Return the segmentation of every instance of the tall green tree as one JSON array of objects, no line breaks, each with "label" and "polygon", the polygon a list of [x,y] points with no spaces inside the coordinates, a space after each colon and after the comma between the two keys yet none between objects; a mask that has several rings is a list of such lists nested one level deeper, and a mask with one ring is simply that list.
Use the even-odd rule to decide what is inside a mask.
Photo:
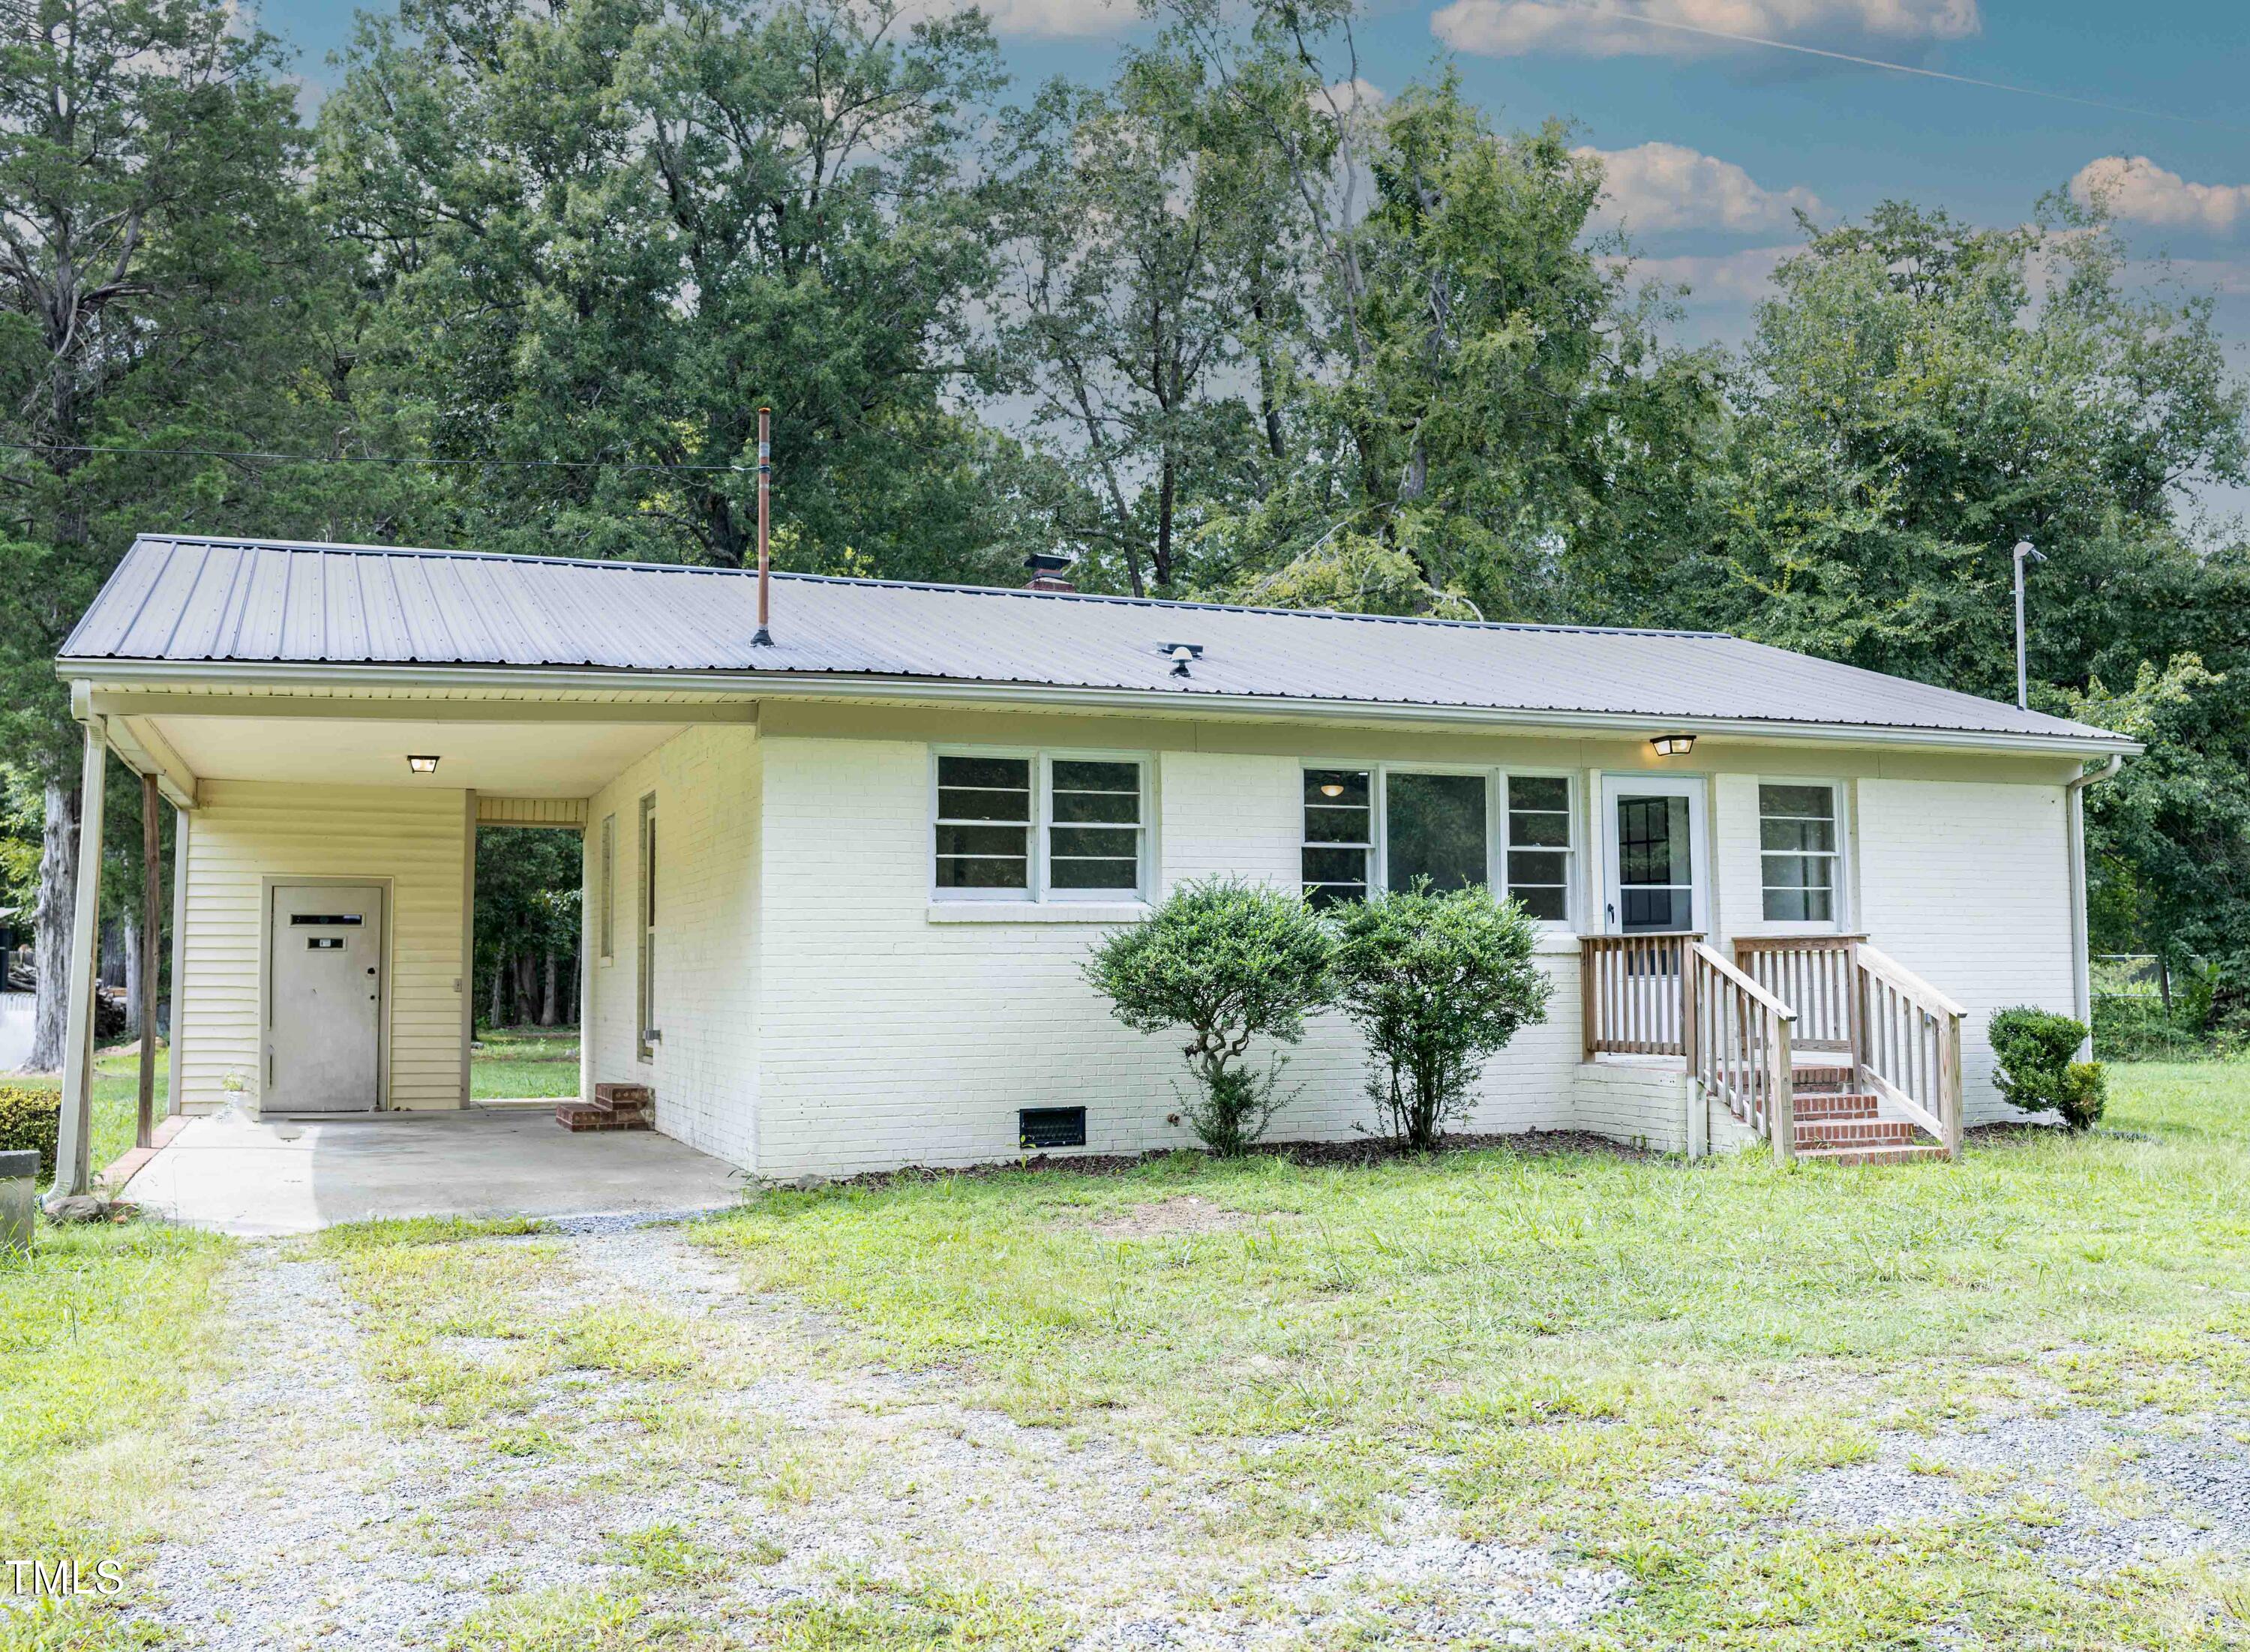
[{"label": "tall green tree", "polygon": [[460,466],[464,535],[496,548],[741,565],[754,555],[756,410],[772,404],[783,559],[802,568],[956,577],[984,570],[1002,524],[980,477],[990,438],[947,399],[974,388],[985,368],[970,327],[971,305],[990,281],[993,215],[970,168],[972,127],[1002,82],[992,39],[977,13],[908,24],[894,4],[822,0],[579,0],[552,7],[519,0],[405,0],[396,18],[365,18],[319,125],[318,200],[329,222],[361,248],[383,317],[367,363],[441,458],[507,464]]},{"label": "tall green tree", "polygon": [[29,0],[0,11],[0,434],[4,514],[0,522],[0,742],[41,780],[45,814],[38,898],[38,996],[32,1065],[58,1065],[65,1040],[64,976],[78,818],[72,730],[51,659],[138,525],[184,526],[179,504],[221,492],[241,479],[221,461],[163,459],[116,451],[137,446],[240,448],[249,399],[266,406],[287,395],[262,375],[286,304],[268,307],[291,284],[288,248],[305,246],[290,174],[298,149],[293,98],[271,38],[244,27],[223,0]]},{"label": "tall green tree", "polygon": [[1725,431],[1680,521],[1678,553],[1667,567],[1642,568],[1641,599],[1674,623],[1712,625],[1782,645],[2005,700],[2013,699],[2012,545],[2028,539],[2047,559],[2030,571],[2029,672],[2047,708],[2126,718],[2153,749],[2089,799],[2098,910],[2111,915],[2108,945],[2245,954],[2250,919],[2250,622],[2242,554],[2197,544],[2187,526],[2189,486],[2245,480],[2247,392],[2227,368],[2209,299],[2127,282],[2123,249],[2099,217],[2058,199],[2040,225],[1989,231],[1901,203],[1819,235],[1782,268],[1732,382]]}]

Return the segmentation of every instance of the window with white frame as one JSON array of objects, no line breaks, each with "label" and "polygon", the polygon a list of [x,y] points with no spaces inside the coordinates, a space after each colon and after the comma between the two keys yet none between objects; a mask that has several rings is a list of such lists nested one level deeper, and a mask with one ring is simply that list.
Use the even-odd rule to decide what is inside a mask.
[{"label": "window with white frame", "polygon": [[1481,885],[1521,900],[1532,919],[1554,925],[1569,922],[1575,854],[1570,781],[1567,776],[1377,766],[1355,768],[1307,768],[1303,776],[1302,888],[1306,900],[1318,906],[1366,898],[1370,887],[1405,891],[1425,879],[1438,891]]},{"label": "window with white frame", "polygon": [[932,885],[936,898],[960,900],[1138,900],[1146,883],[1146,763],[1139,758],[1095,754],[940,752],[935,758]]},{"label": "window with white frame", "polygon": [[1763,918],[1771,922],[1830,923],[1837,919],[1840,860],[1837,788],[1824,782],[1761,783],[1759,795]]},{"label": "window with white frame", "polygon": [[1303,775],[1303,836],[1301,857],[1304,899],[1315,906],[1366,898],[1375,840],[1372,771],[1365,769],[1308,769]]}]

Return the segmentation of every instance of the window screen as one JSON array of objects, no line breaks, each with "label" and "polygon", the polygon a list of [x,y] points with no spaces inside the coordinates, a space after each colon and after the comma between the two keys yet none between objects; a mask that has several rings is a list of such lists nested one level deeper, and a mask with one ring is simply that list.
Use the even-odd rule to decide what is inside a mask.
[{"label": "window screen", "polygon": [[1759,787],[1763,917],[1773,922],[1833,922],[1836,915],[1836,889],[1839,857],[1834,787],[1817,784],[1763,784]]},{"label": "window screen", "polygon": [[935,884],[940,890],[1029,891],[1031,880],[1032,761],[1029,758],[944,755],[938,758],[938,795],[935,826]]},{"label": "window screen", "polygon": [[1480,774],[1448,774],[1396,772],[1385,775],[1387,888],[1395,893],[1411,890],[1425,879],[1432,891],[1441,893],[1487,884],[1489,878],[1486,779]]},{"label": "window screen", "polygon": [[1303,777],[1304,839],[1301,856],[1304,898],[1315,906],[1366,899],[1373,840],[1373,799],[1370,772],[1364,770],[1307,770]]},{"label": "window screen", "polygon": [[1570,852],[1570,782],[1562,777],[1510,776],[1506,779],[1507,821],[1506,881],[1508,894],[1520,901],[1531,918],[1560,923],[1568,919]]},{"label": "window screen", "polygon": [[1137,762],[1055,759],[1051,761],[1047,875],[1048,887],[1061,895],[1091,892],[1131,894],[1138,890],[1141,862],[1141,767]]}]

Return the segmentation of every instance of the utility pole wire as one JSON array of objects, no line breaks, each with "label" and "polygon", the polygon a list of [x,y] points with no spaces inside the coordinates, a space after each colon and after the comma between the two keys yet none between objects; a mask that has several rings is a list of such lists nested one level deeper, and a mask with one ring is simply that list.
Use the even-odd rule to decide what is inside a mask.
[{"label": "utility pole wire", "polygon": [[2232,132],[2250,132],[2250,127],[2189,114],[2131,106],[2040,88],[1964,75],[1747,33],[1722,30],[1656,16],[1642,10],[1620,9],[1619,0],[1585,0],[1565,8],[1595,12],[1674,32],[1764,47],[1965,86],[2062,102],[2124,114],[2188,122]]},{"label": "utility pole wire", "polygon": [[631,472],[755,473],[755,465],[606,460],[570,461],[385,456],[324,456],[195,448],[122,447],[91,444],[64,444],[0,440],[0,449],[30,452],[182,458],[189,457],[308,465],[433,465],[463,467],[542,468],[566,470],[617,470]]}]

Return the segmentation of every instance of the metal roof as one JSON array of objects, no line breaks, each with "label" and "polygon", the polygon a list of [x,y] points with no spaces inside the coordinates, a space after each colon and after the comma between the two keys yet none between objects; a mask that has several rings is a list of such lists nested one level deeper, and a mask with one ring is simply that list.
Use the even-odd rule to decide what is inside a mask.
[{"label": "metal roof", "polygon": [[[1652,725],[1732,723],[1974,737],[1994,743],[2134,750],[2122,736],[2001,703],[1713,633],[1422,620],[790,575],[774,575],[771,646],[755,646],[756,576],[738,570],[418,549],[142,535],[65,644],[63,669],[81,677],[102,661],[273,666],[567,669],[646,673],[754,673],[757,680],[804,685],[832,678],[996,685],[1108,696],[1434,708],[1522,720],[1630,716]],[[1183,678],[1159,647],[1183,641],[1203,650]]]}]

